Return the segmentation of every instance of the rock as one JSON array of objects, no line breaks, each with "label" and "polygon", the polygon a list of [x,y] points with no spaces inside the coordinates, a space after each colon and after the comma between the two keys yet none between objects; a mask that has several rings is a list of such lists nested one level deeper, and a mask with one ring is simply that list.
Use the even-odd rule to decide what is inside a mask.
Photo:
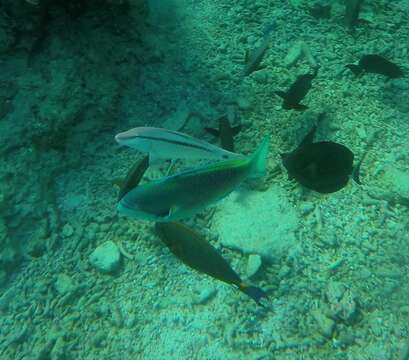
[{"label": "rock", "polygon": [[326,294],[328,301],[330,304],[334,304],[338,303],[341,299],[346,289],[345,285],[339,282],[335,281],[331,281],[328,285]]},{"label": "rock", "polygon": [[251,254],[248,259],[246,271],[246,276],[249,278],[255,275],[259,270],[262,264],[262,260],[260,256],[256,254]]},{"label": "rock", "polygon": [[318,309],[314,310],[313,310],[311,314],[317,323],[321,334],[325,337],[327,338],[331,338],[335,328],[335,322],[331,319],[327,317]]},{"label": "rock", "polygon": [[290,247],[294,246],[296,241],[295,236],[295,231],[298,225],[298,219],[297,214],[293,206],[289,203],[285,191],[277,186],[273,186],[264,192],[249,191],[245,192],[243,191],[231,194],[219,205],[217,213],[213,218],[213,229],[218,233],[221,244],[226,247],[241,251],[246,254],[256,254],[269,261],[277,261],[285,255]]},{"label": "rock", "polygon": [[201,305],[205,304],[215,297],[216,293],[217,293],[216,289],[215,289],[211,287],[204,287],[200,292],[198,296],[194,299],[193,304],[197,305]]},{"label": "rock", "polygon": [[62,234],[64,237],[68,237],[73,236],[71,235],[75,232],[74,231],[73,227],[69,224],[65,224],[62,229]]},{"label": "rock", "polygon": [[344,294],[342,298],[336,307],[336,315],[342,320],[350,324],[354,322],[357,318],[358,314],[358,310],[356,300],[355,302],[355,297],[351,291],[347,290]]},{"label": "rock", "polygon": [[103,273],[111,273],[115,271],[119,267],[120,261],[120,252],[116,244],[111,241],[107,241],[99,246],[93,251],[89,257],[89,260],[92,266],[93,266],[99,271]]},{"label": "rock", "polygon": [[74,290],[75,287],[71,278],[68,276],[64,274],[59,274],[56,279],[54,286],[57,292],[61,295],[63,295],[70,292]]}]

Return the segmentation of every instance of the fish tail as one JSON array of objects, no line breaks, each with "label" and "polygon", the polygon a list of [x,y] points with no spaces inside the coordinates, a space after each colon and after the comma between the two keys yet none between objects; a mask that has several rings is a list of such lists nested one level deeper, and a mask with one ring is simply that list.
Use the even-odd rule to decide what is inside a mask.
[{"label": "fish tail", "polygon": [[249,176],[253,178],[258,177],[264,176],[266,172],[266,165],[267,157],[269,149],[269,138],[265,137],[262,142],[252,156],[251,161],[251,169],[250,174]]},{"label": "fish tail", "polygon": [[284,99],[285,99],[287,94],[283,91],[275,91],[274,93],[278,96]]},{"label": "fish tail", "polygon": [[352,64],[349,64],[345,66],[350,69],[354,74],[355,75],[357,76],[362,74],[363,70],[359,65]]},{"label": "fish tail", "polygon": [[263,304],[259,301],[263,298],[265,298],[268,296],[266,292],[260,288],[255,286],[252,286],[241,283],[239,286],[240,291],[241,291],[254,300],[258,305],[263,306]]}]

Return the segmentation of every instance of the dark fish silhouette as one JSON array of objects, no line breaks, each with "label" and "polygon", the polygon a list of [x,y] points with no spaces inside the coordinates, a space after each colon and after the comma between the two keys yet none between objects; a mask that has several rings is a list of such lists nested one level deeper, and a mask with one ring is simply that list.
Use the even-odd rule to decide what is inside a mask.
[{"label": "dark fish silhouette", "polygon": [[283,109],[288,110],[293,109],[298,111],[302,111],[308,108],[307,106],[300,103],[308,93],[312,86],[312,80],[316,77],[318,70],[315,70],[313,74],[306,74],[299,76],[286,92],[282,91],[278,91],[274,92],[284,100],[282,105]]},{"label": "dark fish silhouette", "polygon": [[345,9],[345,23],[348,28],[351,29],[358,23],[359,19],[359,13],[360,13],[363,2],[363,0],[346,0]]},{"label": "dark fish silhouette", "polygon": [[369,73],[374,73],[383,75],[389,78],[398,78],[403,76],[404,74],[402,70],[399,66],[391,62],[383,57],[379,55],[374,54],[370,54],[362,57],[359,61],[358,65],[352,64],[345,65],[356,75],[360,75],[366,72]]},{"label": "dark fish silhouette", "polygon": [[173,222],[155,223],[155,229],[164,244],[169,248],[172,253],[184,263],[195,270],[227,283],[236,286],[242,292],[254,300],[257,304],[262,305],[260,299],[268,296],[263,290],[257,287],[244,284],[241,279],[231,267],[228,263],[209,242],[200,235],[188,227],[180,223]]},{"label": "dark fish silhouette", "polygon": [[115,180],[114,182],[120,189],[118,197],[119,202],[127,193],[138,185],[149,165],[149,156],[145,156],[144,158],[136,162],[134,166],[130,170],[124,180],[120,179]]},{"label": "dark fish silhouette", "polygon": [[[312,143],[316,129],[315,126],[307,135],[295,150],[281,155],[284,167],[287,169],[289,180],[294,179],[307,188],[322,193],[331,193],[339,190],[346,186],[350,177],[353,173],[353,166],[354,154],[346,146],[333,142],[325,141]],[[354,174],[354,180],[359,184],[359,167]]]},{"label": "dark fish silhouette", "polygon": [[231,152],[234,152],[234,136],[239,133],[241,129],[241,125],[235,126],[236,127],[231,127],[230,123],[227,116],[224,115],[219,118],[219,128],[215,129],[206,127],[205,130],[216,137],[219,137],[222,148]]}]

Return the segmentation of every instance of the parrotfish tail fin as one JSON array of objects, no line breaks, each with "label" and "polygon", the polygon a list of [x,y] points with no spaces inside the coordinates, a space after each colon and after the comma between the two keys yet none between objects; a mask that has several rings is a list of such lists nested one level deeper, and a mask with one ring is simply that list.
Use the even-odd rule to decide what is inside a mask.
[{"label": "parrotfish tail fin", "polygon": [[293,104],[292,106],[292,110],[293,109],[297,111],[306,111],[304,110],[308,109],[308,106],[301,104]]},{"label": "parrotfish tail fin", "polygon": [[363,73],[363,69],[358,65],[353,64],[349,64],[345,66],[350,69],[354,74],[355,75],[357,76],[362,74]]},{"label": "parrotfish tail fin", "polygon": [[240,131],[241,131],[242,127],[241,125],[237,125],[237,126],[232,127],[232,130],[231,128],[233,136],[237,135]]},{"label": "parrotfish tail fin", "polygon": [[285,93],[287,92],[281,91],[275,91],[275,94],[282,98],[282,99],[286,99],[287,94]]},{"label": "parrotfish tail fin", "polygon": [[263,298],[267,298],[268,296],[266,292],[260,288],[255,286],[252,286],[244,284],[240,284],[239,287],[240,291],[241,291],[251,298],[259,305],[264,307],[264,305],[259,301]]},{"label": "parrotfish tail fin", "polygon": [[265,175],[266,171],[266,163],[269,150],[269,138],[265,137],[262,142],[254,153],[251,158],[251,169],[249,177],[251,178],[255,178],[260,177]]}]

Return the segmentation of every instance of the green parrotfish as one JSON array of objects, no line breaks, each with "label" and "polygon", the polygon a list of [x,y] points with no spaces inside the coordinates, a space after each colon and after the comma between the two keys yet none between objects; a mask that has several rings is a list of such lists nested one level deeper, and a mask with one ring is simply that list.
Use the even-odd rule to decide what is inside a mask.
[{"label": "green parrotfish", "polygon": [[119,213],[138,219],[160,222],[174,221],[192,216],[231,193],[241,183],[246,179],[264,176],[266,169],[266,163],[269,141],[266,137],[252,155],[238,159],[222,161],[198,168],[185,171],[138,186],[127,193],[118,204]]}]

